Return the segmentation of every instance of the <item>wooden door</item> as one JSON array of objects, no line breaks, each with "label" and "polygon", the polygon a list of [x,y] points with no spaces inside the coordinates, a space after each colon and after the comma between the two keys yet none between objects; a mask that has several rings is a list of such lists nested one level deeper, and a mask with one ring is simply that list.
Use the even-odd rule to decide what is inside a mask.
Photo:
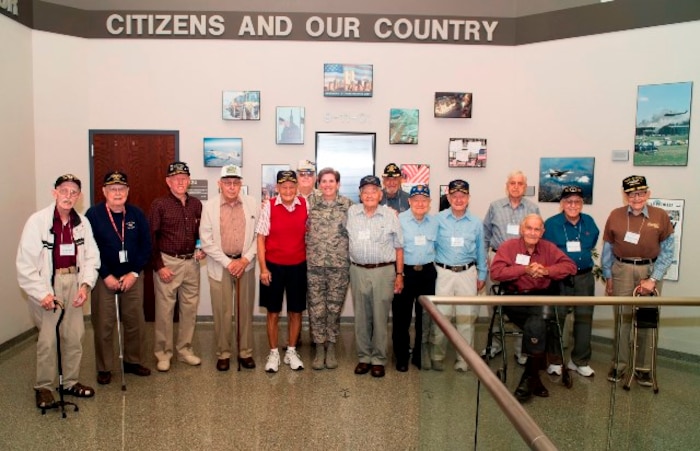
[{"label": "wooden door", "polygon": [[[179,150],[179,131],[90,130],[92,194],[92,205],[103,201],[102,184],[106,173],[117,170],[127,174],[130,187],[128,202],[142,209],[147,216],[153,200],[168,193],[165,177],[167,166],[178,158]],[[150,264],[144,270],[144,310],[146,321],[153,321],[155,316],[154,307],[153,270]]]}]

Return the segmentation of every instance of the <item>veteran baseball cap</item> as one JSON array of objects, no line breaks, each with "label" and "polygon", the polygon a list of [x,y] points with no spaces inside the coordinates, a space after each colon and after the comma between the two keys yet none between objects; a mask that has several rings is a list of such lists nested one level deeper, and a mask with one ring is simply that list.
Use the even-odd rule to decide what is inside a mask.
[{"label": "veteran baseball cap", "polygon": [[582,190],[580,187],[576,186],[567,186],[563,188],[560,198],[560,200],[563,200],[569,197],[574,196],[578,196],[583,198]]},{"label": "veteran baseball cap", "polygon": [[57,188],[63,183],[67,182],[71,182],[75,183],[78,187],[79,188],[81,188],[81,182],[75,175],[71,174],[66,174],[57,178],[55,182],[54,187]]},{"label": "veteran baseball cap", "polygon": [[114,172],[107,173],[104,178],[103,186],[113,185],[117,184],[122,185],[129,186],[127,177],[125,173],[118,171],[112,171]]},{"label": "veteran baseball cap", "polygon": [[173,176],[179,174],[184,174],[189,176],[190,172],[188,167],[186,163],[177,161],[172,163],[168,167],[167,173],[167,177]]},{"label": "veteran baseball cap", "polygon": [[373,185],[381,188],[381,182],[378,177],[377,177],[373,175],[368,175],[364,177],[360,180],[359,189],[360,187],[360,189],[367,185]]},{"label": "veteran baseball cap", "polygon": [[220,178],[242,178],[242,172],[240,167],[236,165],[228,165],[223,167],[222,168]]},{"label": "veteran baseball cap", "polygon": [[382,175],[384,177],[402,177],[402,173],[397,165],[393,163],[389,163],[389,164],[385,166],[384,171]]},{"label": "veteran baseball cap", "polygon": [[648,188],[647,182],[645,176],[633,175],[624,179],[622,183],[623,189],[625,193],[633,192],[634,191],[647,190]]},{"label": "veteran baseball cap", "polygon": [[277,171],[277,183],[280,184],[286,182],[291,182],[296,183],[298,182],[297,177],[295,171],[289,170],[285,170],[281,171]]},{"label": "veteran baseball cap", "polygon": [[409,197],[413,197],[419,195],[430,197],[430,190],[428,186],[429,185],[418,184],[420,185],[415,185],[411,187],[409,195]]},{"label": "veteran baseball cap", "polygon": [[449,194],[457,192],[462,192],[469,195],[469,183],[461,179],[457,179],[450,182],[448,186],[448,190]]},{"label": "veteran baseball cap", "polygon": [[301,173],[304,172],[315,172],[315,163],[314,163],[309,160],[299,160],[297,170],[297,172]]}]

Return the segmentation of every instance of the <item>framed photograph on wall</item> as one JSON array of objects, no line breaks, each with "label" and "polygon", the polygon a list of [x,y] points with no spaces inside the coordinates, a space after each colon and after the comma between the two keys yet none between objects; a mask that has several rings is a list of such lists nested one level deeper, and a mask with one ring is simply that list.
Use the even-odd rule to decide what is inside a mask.
[{"label": "framed photograph on wall", "polygon": [[449,185],[439,185],[439,211],[442,211],[450,207],[449,201],[448,201],[447,197]]},{"label": "framed photograph on wall", "polygon": [[420,184],[425,185],[429,185],[430,177],[430,165],[426,164],[401,164],[401,172],[403,177],[402,190],[408,193],[413,186]]},{"label": "framed photograph on wall", "polygon": [[674,227],[674,244],[673,259],[671,265],[664,276],[664,280],[678,281],[679,277],[680,252],[681,246],[682,232],[684,213],[684,205],[685,201],[681,199],[672,199],[650,198],[647,204],[653,206],[664,209],[667,212]]},{"label": "framed photograph on wall", "polygon": [[434,117],[439,118],[472,118],[472,93],[460,92],[435,92],[434,105]]},{"label": "framed photograph on wall", "polygon": [[376,134],[363,132],[316,132],[316,167],[318,171],[326,167],[332,167],[341,174],[340,194],[345,196],[359,203],[359,182],[362,177],[374,174],[375,168]]},{"label": "framed photograph on wall", "polygon": [[290,170],[290,164],[261,164],[262,171],[261,182],[261,201],[264,202],[272,198],[278,194],[276,181],[277,171]]},{"label": "framed photograph on wall", "polygon": [[487,139],[481,138],[450,138],[448,146],[448,167],[453,168],[465,167],[482,168],[486,168],[487,156]]},{"label": "framed photograph on wall", "polygon": [[222,118],[225,120],[260,120],[260,91],[223,91],[222,100]]},{"label": "framed photograph on wall", "polygon": [[582,189],[583,199],[585,204],[592,204],[592,195],[593,191],[595,158],[591,157],[584,157],[578,158],[575,157],[571,158],[540,158],[540,164],[539,193],[538,198],[539,202],[559,202],[562,190],[566,186],[577,186]]},{"label": "framed photograph on wall", "polygon": [[372,97],[373,93],[373,65],[369,64],[349,64],[327,63],[324,66],[324,97]]},{"label": "framed photograph on wall", "polygon": [[233,164],[242,167],[242,138],[203,138],[203,158],[205,167],[221,167]]},{"label": "framed photograph on wall", "polygon": [[688,166],[689,137],[692,94],[692,82],[662,84],[638,86],[633,165],[638,166]]},{"label": "framed photograph on wall", "polygon": [[418,144],[419,109],[412,109],[390,108],[390,144]]},{"label": "framed photograph on wall", "polygon": [[277,144],[304,144],[305,107],[277,107],[276,114],[277,112],[276,141]]}]

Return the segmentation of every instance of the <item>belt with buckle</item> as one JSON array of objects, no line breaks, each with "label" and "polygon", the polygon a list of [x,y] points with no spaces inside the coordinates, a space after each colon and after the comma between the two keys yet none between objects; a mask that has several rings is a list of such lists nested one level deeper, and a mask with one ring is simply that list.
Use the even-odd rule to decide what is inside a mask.
[{"label": "belt with buckle", "polygon": [[409,265],[405,264],[404,266],[404,270],[408,269],[416,272],[420,272],[424,270],[430,263],[426,263],[428,264]]},{"label": "belt with buckle", "polygon": [[75,266],[68,266],[70,267],[60,268],[56,268],[55,271],[56,274],[74,274],[78,273],[78,268]]},{"label": "belt with buckle", "polygon": [[386,262],[374,264],[363,264],[352,262],[353,265],[368,269],[372,269],[396,264],[392,261],[390,262]]},{"label": "belt with buckle", "polygon": [[630,259],[622,258],[615,256],[616,259],[621,262],[626,264],[639,265],[649,265],[653,263],[658,259],[656,258],[648,259],[638,258],[634,258]]},{"label": "belt with buckle", "polygon": [[437,262],[435,262],[436,265],[442,268],[450,270],[454,272],[461,272],[466,270],[474,266],[475,266],[475,262],[472,262],[468,264],[464,265],[452,266]]},{"label": "belt with buckle", "polygon": [[224,254],[228,257],[235,260],[235,259],[239,259],[241,258],[241,254]]},{"label": "belt with buckle", "polygon": [[165,252],[163,250],[163,253],[171,257],[184,260],[188,260],[193,258],[194,257],[194,253],[187,253],[181,254]]}]

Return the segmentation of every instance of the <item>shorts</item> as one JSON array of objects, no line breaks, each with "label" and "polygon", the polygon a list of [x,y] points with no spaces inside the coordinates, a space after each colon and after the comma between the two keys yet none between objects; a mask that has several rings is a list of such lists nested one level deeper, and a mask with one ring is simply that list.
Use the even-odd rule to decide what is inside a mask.
[{"label": "shorts", "polygon": [[275,313],[281,312],[285,293],[286,291],[287,307],[287,312],[302,313],[306,308],[307,278],[307,266],[306,261],[295,265],[280,265],[266,261],[266,265],[272,276],[272,280],[269,286],[260,283],[260,306],[266,308],[268,312]]}]

